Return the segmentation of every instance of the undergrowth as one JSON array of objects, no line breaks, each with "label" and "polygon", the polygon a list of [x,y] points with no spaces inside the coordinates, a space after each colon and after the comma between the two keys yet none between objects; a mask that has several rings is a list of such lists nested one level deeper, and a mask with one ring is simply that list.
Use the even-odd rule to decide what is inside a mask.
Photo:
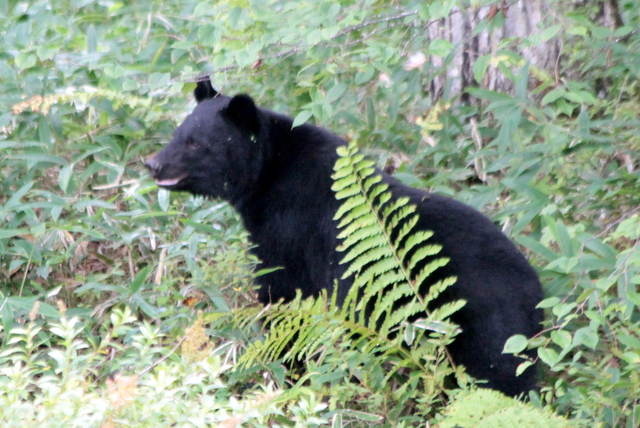
[{"label": "undergrowth", "polygon": [[[319,415],[326,408],[310,390],[302,389],[286,393],[269,383],[237,397],[227,385],[224,376],[232,367],[199,345],[209,342],[200,316],[180,341],[181,347],[168,348],[164,343],[165,336],[158,329],[146,324],[139,329],[135,327],[137,322],[128,308],[112,310],[101,328],[101,338],[88,337],[80,319],[63,315],[56,321],[41,322],[35,318],[35,310],[27,323],[3,334],[11,348],[0,353],[0,425],[7,428],[50,427],[115,427],[119,426],[156,427],[168,426],[183,427],[204,426],[233,427],[237,426],[270,427],[279,426],[278,420],[286,426],[305,427],[318,426],[328,422]],[[123,366],[108,374],[103,371],[114,352]],[[55,337],[57,344],[48,343],[45,337]]]}]

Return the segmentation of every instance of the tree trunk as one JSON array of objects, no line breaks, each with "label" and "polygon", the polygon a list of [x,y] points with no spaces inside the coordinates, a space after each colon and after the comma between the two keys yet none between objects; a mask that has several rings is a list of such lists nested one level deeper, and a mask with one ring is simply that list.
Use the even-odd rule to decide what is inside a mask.
[{"label": "tree trunk", "polygon": [[[429,26],[429,36],[431,40],[438,38],[450,41],[454,46],[458,47],[456,56],[448,67],[449,74],[437,76],[431,83],[430,91],[434,97],[439,98],[447,87],[446,99],[458,95],[463,103],[469,102],[471,97],[464,91],[469,87],[479,86],[483,88],[508,93],[513,93],[513,84],[497,67],[501,50],[515,52],[523,57],[534,68],[559,80],[562,45],[559,37],[553,37],[546,41],[542,39],[536,44],[525,41],[532,36],[539,35],[554,24],[558,8],[572,8],[582,6],[573,2],[567,2],[547,0],[517,0],[519,1],[497,3],[477,8],[472,7],[455,9],[445,18]],[[597,15],[595,19],[602,25],[617,28],[623,25],[618,7],[617,0],[607,0],[596,3]],[[489,64],[481,82],[476,82],[472,68],[477,59],[484,55],[491,55],[492,59]],[[445,59],[440,57],[430,57],[431,62],[438,68],[443,67]],[[485,25],[485,20],[490,21],[489,28],[479,31],[478,25]],[[592,0],[585,0],[583,5],[592,4]]]}]

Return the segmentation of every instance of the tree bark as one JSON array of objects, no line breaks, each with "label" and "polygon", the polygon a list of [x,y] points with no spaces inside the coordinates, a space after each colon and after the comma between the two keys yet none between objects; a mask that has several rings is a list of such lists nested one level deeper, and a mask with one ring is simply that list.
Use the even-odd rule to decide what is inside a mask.
[{"label": "tree bark", "polygon": [[[430,91],[435,98],[440,98],[446,89],[446,99],[458,96],[463,103],[469,102],[471,97],[465,92],[468,87],[478,87],[501,92],[512,93],[514,88],[513,82],[505,77],[496,64],[500,49],[515,52],[522,56],[533,67],[559,79],[562,49],[561,40],[556,36],[546,41],[542,40],[537,44],[525,42],[527,38],[537,35],[556,23],[557,9],[580,7],[580,4],[549,0],[516,0],[475,8],[471,7],[454,9],[449,16],[429,26],[429,36],[431,40],[438,38],[447,40],[457,47],[457,53],[446,75],[438,75],[430,84]],[[597,1],[598,13],[596,20],[602,25],[617,28],[623,25],[618,6],[617,0]],[[476,82],[472,68],[477,59],[484,55],[491,55],[493,59],[483,77],[481,82]],[[445,58],[431,56],[430,60],[437,69],[443,67]],[[484,25],[483,20],[492,21],[488,28],[478,32],[479,25]],[[535,78],[530,78],[530,86],[535,84]],[[589,4],[592,0],[585,0],[585,4]],[[501,20],[504,25],[497,25]]]}]

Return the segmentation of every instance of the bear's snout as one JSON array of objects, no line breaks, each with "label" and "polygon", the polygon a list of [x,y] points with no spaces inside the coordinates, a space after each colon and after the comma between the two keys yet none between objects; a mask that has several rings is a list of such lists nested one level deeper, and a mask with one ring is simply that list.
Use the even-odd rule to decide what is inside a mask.
[{"label": "bear's snout", "polygon": [[145,166],[149,171],[152,177],[156,178],[159,173],[161,169],[161,165],[156,159],[154,155],[153,157],[149,158],[144,164]]}]

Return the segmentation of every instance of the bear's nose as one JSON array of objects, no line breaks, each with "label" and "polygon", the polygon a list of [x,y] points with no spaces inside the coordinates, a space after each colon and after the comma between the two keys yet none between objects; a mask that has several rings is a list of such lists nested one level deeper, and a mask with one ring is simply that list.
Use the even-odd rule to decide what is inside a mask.
[{"label": "bear's nose", "polygon": [[154,158],[156,157],[152,157],[145,162],[145,167],[149,170],[150,174],[154,177],[160,172],[161,166],[159,162]]}]

